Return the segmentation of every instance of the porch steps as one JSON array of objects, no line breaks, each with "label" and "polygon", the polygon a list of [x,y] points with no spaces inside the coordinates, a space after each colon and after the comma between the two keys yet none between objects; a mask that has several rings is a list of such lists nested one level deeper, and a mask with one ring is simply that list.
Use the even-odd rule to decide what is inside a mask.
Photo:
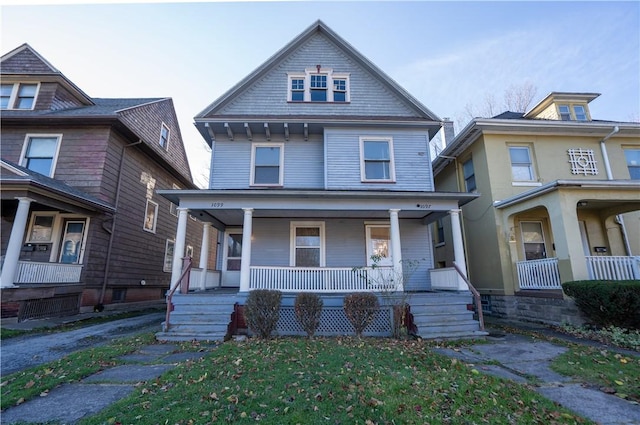
[{"label": "porch steps", "polygon": [[194,340],[205,341],[222,341],[226,337],[236,301],[236,293],[224,294],[213,292],[201,292],[203,293],[175,294],[172,299],[174,308],[170,315],[168,330],[165,321],[162,325],[163,331],[155,334],[157,339],[163,341],[190,341]]},{"label": "porch steps", "polygon": [[417,335],[424,339],[449,339],[482,337],[489,334],[480,329],[479,321],[474,319],[474,312],[467,309],[467,305],[473,303],[473,295],[469,292],[456,292],[440,291],[442,292],[412,293],[407,301],[410,305],[414,324],[417,328]]}]

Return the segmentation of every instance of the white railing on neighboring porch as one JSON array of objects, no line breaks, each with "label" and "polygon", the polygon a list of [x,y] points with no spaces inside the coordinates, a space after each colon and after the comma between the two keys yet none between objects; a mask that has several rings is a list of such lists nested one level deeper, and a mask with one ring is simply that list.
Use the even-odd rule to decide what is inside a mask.
[{"label": "white railing on neighboring porch", "polygon": [[586,257],[588,270],[590,279],[599,280],[627,280],[640,279],[640,256],[590,256]]},{"label": "white railing on neighboring porch", "polygon": [[207,270],[206,277],[204,283],[202,280],[202,276],[203,270],[199,268],[192,268],[190,273],[190,277],[189,290],[205,290],[215,288],[220,286],[220,271],[211,270]]},{"label": "white railing on neighboring porch", "polygon": [[[251,266],[250,290],[261,289],[279,290],[285,292],[344,292],[367,291],[382,291],[386,289],[378,275],[372,276],[374,272],[371,268],[362,268],[358,269],[346,268],[302,267],[281,267]],[[374,273],[380,273],[384,269],[380,266]]]},{"label": "white railing on neighboring porch", "polygon": [[82,269],[82,265],[39,262],[23,261],[19,261],[15,281],[14,283],[36,283],[40,284],[55,283],[79,283]]},{"label": "white railing on neighboring porch", "polygon": [[445,290],[464,291],[469,290],[468,286],[461,275],[456,270],[454,267],[448,267],[446,268],[430,269],[431,289],[438,290]]},{"label": "white railing on neighboring porch", "polygon": [[521,261],[516,263],[517,267],[518,280],[520,289],[561,289],[561,283],[557,258],[546,258],[537,260]]}]

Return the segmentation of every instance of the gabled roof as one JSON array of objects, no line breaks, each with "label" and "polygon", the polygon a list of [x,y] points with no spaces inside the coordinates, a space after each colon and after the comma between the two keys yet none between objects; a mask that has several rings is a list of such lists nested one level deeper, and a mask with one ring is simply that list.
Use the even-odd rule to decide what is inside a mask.
[{"label": "gabled roof", "polygon": [[55,193],[74,200],[79,201],[83,204],[102,211],[111,212],[115,211],[114,207],[108,203],[99,199],[76,188],[68,185],[60,181],[41,174],[4,159],[0,159],[0,168],[9,171],[9,174],[3,172],[0,179],[4,191],[7,191],[13,185],[27,185],[42,188],[49,192]]},{"label": "gabled roof", "polygon": [[215,112],[233,100],[236,95],[259,80],[267,73],[317,33],[321,33],[342,50],[347,56],[373,75],[391,92],[401,97],[424,118],[428,120],[440,122],[440,118],[410,94],[369,60],[327,26],[320,20],[318,20],[272,56],[264,63],[202,111],[196,115],[195,119],[203,118]]},{"label": "gabled roof", "polygon": [[24,43],[11,51],[7,53],[0,58],[0,73],[4,79],[10,76],[19,76],[23,78],[31,76],[37,77],[40,80],[46,81],[47,77],[60,83],[73,93],[83,104],[89,105],[93,104],[91,97],[86,94],[63,74],[45,59],[28,44]]},{"label": "gabled roof", "polygon": [[551,92],[537,104],[524,114],[524,118],[534,118],[542,111],[555,102],[565,102],[569,103],[574,102],[582,102],[589,103],[601,95],[598,93],[585,93],[563,92]]},{"label": "gabled roof", "polygon": [[165,100],[169,98],[93,98],[91,105],[73,108],[69,108],[54,110],[2,110],[3,118],[19,117],[56,118],[117,118],[119,112],[129,109]]}]

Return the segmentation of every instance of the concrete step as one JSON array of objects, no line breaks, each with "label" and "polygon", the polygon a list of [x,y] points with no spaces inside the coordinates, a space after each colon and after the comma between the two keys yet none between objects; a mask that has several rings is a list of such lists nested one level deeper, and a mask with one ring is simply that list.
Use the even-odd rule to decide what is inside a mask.
[{"label": "concrete step", "polygon": [[460,331],[456,332],[451,330],[446,330],[444,331],[434,331],[423,334],[419,334],[420,338],[425,339],[441,340],[452,339],[465,339],[482,338],[488,335],[488,332],[479,330],[467,331]]},{"label": "concrete step", "polygon": [[184,334],[169,332],[159,332],[155,334],[157,340],[164,341],[195,341],[223,341],[226,337],[226,331],[224,334],[220,333],[211,333],[189,334]]}]

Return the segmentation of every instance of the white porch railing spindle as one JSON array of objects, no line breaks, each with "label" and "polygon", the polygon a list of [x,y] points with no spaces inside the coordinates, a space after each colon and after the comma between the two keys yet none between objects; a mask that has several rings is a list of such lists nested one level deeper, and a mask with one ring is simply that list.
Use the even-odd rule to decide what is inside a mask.
[{"label": "white porch railing spindle", "polygon": [[19,261],[15,279],[15,283],[36,283],[40,284],[57,283],[79,283],[83,265],[71,264],[52,263],[23,261]]},{"label": "white porch railing spindle", "polygon": [[354,271],[352,268],[329,268],[307,267],[285,267],[251,266],[251,275],[250,289],[276,289],[285,292],[302,292],[306,291],[319,292],[342,292],[365,291],[373,290],[366,277],[369,270],[365,268]]},{"label": "white porch railing spindle", "polygon": [[561,289],[561,285],[557,258],[548,258],[539,260],[521,261],[517,263],[518,282],[520,289]]},{"label": "white porch railing spindle", "polygon": [[590,278],[597,280],[627,280],[640,279],[640,256],[588,256],[586,259]]}]

